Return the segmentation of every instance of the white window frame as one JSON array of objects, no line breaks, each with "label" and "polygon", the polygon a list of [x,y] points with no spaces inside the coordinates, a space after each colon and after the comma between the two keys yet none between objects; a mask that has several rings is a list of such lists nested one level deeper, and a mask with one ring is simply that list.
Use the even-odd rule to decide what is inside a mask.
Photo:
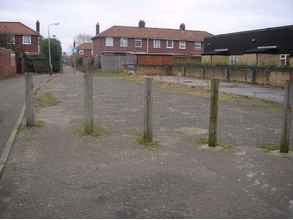
[{"label": "white window frame", "polygon": [[[143,43],[142,39],[135,39],[134,44],[135,48],[142,48],[143,47]],[[136,44],[139,43],[138,45]]]},{"label": "white window frame", "polygon": [[285,66],[289,65],[289,54],[280,54],[280,64],[281,66]]},{"label": "white window frame", "polygon": [[128,38],[120,38],[120,47],[123,47],[124,48],[128,47]]},{"label": "white window frame", "polygon": [[197,49],[202,49],[202,42],[198,41],[197,41],[195,42],[194,43],[194,48]]},{"label": "white window frame", "polygon": [[114,45],[114,41],[113,37],[106,37],[105,40],[105,46],[108,47],[113,47]]},{"label": "white window frame", "polygon": [[[170,49],[174,48],[174,41],[172,40],[166,40],[166,48]],[[169,42],[171,42],[171,46],[170,47]]]},{"label": "white window frame", "polygon": [[181,49],[185,50],[186,48],[186,41],[179,41],[179,49]]},{"label": "white window frame", "polygon": [[161,48],[161,41],[157,39],[154,39],[153,42],[153,48]]},{"label": "white window frame", "polygon": [[32,43],[32,39],[30,35],[23,35],[22,38],[22,44],[25,45],[31,45]]},{"label": "white window frame", "polygon": [[238,61],[238,57],[236,55],[232,55],[229,57],[229,61],[230,65],[236,65]]}]

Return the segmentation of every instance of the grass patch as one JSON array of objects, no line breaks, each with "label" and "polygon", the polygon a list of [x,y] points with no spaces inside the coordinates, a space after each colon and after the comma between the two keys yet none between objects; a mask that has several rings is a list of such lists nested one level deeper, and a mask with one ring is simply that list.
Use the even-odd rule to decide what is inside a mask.
[{"label": "grass patch", "polygon": [[109,130],[103,127],[100,127],[94,126],[93,131],[92,133],[88,132],[88,130],[84,127],[86,126],[84,126],[74,129],[73,133],[78,136],[80,137],[87,136],[91,136],[96,138],[100,138],[100,137],[109,133]]},{"label": "grass patch", "polygon": [[280,145],[274,144],[260,144],[262,145],[258,145],[257,147],[262,149],[266,151],[267,152],[278,150],[280,150]]},{"label": "grass patch", "polygon": [[204,145],[208,144],[208,139],[206,138],[200,138],[197,142],[197,144]]},{"label": "grass patch", "polygon": [[48,92],[47,92],[43,94],[42,94],[37,97],[37,103],[39,107],[47,107],[57,105],[59,102],[57,98],[58,97],[55,97],[52,93]]},{"label": "grass patch", "polygon": [[159,148],[159,142],[155,141],[152,141],[145,139],[143,134],[139,134],[138,132],[136,139],[136,143],[141,145],[145,145],[144,146],[147,150],[154,151],[158,150]]},{"label": "grass patch", "polygon": [[41,128],[45,126],[45,122],[42,120],[38,120],[34,122],[36,123],[35,124],[34,127]]}]

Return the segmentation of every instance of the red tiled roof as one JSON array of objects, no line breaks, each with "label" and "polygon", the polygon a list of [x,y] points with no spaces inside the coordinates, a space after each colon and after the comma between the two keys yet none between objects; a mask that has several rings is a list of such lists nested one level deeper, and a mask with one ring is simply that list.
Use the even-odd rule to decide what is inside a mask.
[{"label": "red tiled roof", "polygon": [[211,34],[205,31],[197,31],[187,30],[183,31],[175,29],[155,28],[151,28],[147,27],[143,28],[138,27],[122,26],[112,26],[112,27],[102,32],[98,35],[93,38],[94,39],[100,37],[117,37],[138,38],[160,39],[173,40],[195,41],[203,41],[204,37],[212,36]]},{"label": "red tiled roof", "polygon": [[40,35],[37,32],[25,25],[20,22],[14,22],[0,21],[0,33],[10,33],[22,35]]},{"label": "red tiled roof", "polygon": [[77,47],[80,49],[92,49],[93,47],[93,43],[91,42],[86,42],[81,44]]}]

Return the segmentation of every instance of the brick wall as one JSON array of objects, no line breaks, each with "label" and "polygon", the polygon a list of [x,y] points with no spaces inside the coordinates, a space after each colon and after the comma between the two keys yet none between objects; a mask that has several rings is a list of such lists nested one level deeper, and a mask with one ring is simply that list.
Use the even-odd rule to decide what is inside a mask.
[{"label": "brick wall", "polygon": [[0,48],[0,78],[4,78],[12,76],[16,74],[15,53],[11,51],[11,50],[3,48]]},{"label": "brick wall", "polygon": [[151,39],[142,39],[142,47],[140,48],[135,47],[135,39],[133,38],[128,38],[128,47],[120,47],[120,38],[114,38],[114,46],[112,47],[106,47],[105,44],[105,38],[97,38],[93,41],[94,47],[94,55],[100,54],[104,52],[113,52],[117,53],[120,52],[120,53],[131,52],[140,53],[138,52],[145,53],[161,54],[164,53],[186,55],[201,55],[202,50],[194,48],[194,42],[186,42],[186,49],[179,49],[179,41],[174,41],[174,44],[172,49],[170,48],[166,48],[166,40],[161,40],[160,47],[161,48],[154,48],[153,45],[153,40]]},{"label": "brick wall", "polygon": [[31,44],[23,44],[22,39],[23,36],[21,35],[17,35],[16,34],[15,39],[16,48],[23,51],[27,53],[36,54],[40,53],[39,52],[39,47],[38,36],[31,36]]}]

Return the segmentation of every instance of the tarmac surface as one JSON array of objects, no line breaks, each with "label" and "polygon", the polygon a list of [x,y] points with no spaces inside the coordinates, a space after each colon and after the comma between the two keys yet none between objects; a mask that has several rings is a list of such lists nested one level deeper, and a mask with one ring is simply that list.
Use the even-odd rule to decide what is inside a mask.
[{"label": "tarmac surface", "polygon": [[[260,85],[230,82],[221,82],[220,85],[220,91],[231,94],[258,98],[279,103],[283,103],[284,95],[284,89],[280,88],[270,87],[266,86],[266,87]],[[192,78],[187,77],[165,76],[156,76],[155,79],[159,81],[168,82],[172,82],[191,86],[204,87],[208,87],[210,81],[206,80],[200,80]]]},{"label": "tarmac surface", "polygon": [[273,144],[279,142],[282,113],[268,106],[259,105],[252,100],[228,100],[220,102],[219,123],[219,139],[223,146],[211,150],[198,141],[207,136],[209,98],[204,96],[196,96],[180,93],[154,85],[153,98],[153,122],[155,140],[159,142],[153,146],[144,146],[135,142],[143,128],[143,86],[141,82],[122,79],[118,77],[94,77],[94,102],[95,122],[97,127],[102,127],[107,131],[100,137],[80,136],[77,131],[81,128],[83,116],[83,78],[81,74],[73,74],[71,68],[65,67],[65,74],[57,75],[39,93],[49,92],[58,98],[59,104],[39,109],[36,117],[44,122],[43,127],[22,130],[19,134],[0,183],[0,218],[7,218],[288,218],[293,217],[293,153],[282,155],[276,152],[267,153],[255,146],[262,144]]},{"label": "tarmac surface", "polygon": [[[25,89],[25,83],[23,75],[17,76],[19,77],[2,80],[0,80],[0,155],[3,148],[17,120],[19,114],[24,103]],[[44,75],[38,75],[34,77],[35,81],[35,86],[37,86],[45,80],[48,76]]]}]

